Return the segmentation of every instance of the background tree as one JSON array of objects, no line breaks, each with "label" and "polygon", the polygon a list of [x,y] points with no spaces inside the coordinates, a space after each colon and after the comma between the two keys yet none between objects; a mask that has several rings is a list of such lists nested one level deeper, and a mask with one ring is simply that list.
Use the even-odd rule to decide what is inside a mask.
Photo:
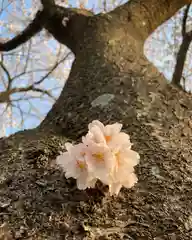
[{"label": "background tree", "polygon": [[[188,21],[187,21],[189,17],[189,12],[191,4],[189,4],[186,8],[183,14],[182,22],[181,27],[182,41],[179,50],[177,54],[176,61],[175,69],[173,74],[172,83],[176,84],[178,86],[182,86],[181,83],[181,79],[184,81],[182,81],[184,89],[192,91],[188,85],[192,86],[191,85],[190,83],[191,81],[191,64],[189,64],[188,69],[189,73],[185,73],[188,72],[183,70],[185,70],[184,68],[187,58],[187,54],[191,53],[190,51],[189,53],[190,46],[192,39],[192,30],[187,29],[188,25]],[[187,61],[190,62],[190,60]]]},{"label": "background tree", "polygon": [[[173,84],[167,84],[166,80],[146,58],[143,53],[144,42],[156,29],[190,1],[176,0],[161,1],[151,0],[140,1],[132,0],[106,14],[95,14],[84,9],[77,9],[60,7],[52,0],[42,0],[43,9],[37,12],[31,24],[22,33],[11,40],[1,44],[1,50],[7,51],[22,44],[38,31],[44,28],[59,42],[67,46],[74,53],[75,57],[68,79],[59,97],[45,118],[37,128],[19,132],[7,138],[0,138],[1,158],[0,164],[1,178],[1,219],[2,223],[1,232],[11,238],[54,239],[66,238],[71,239],[92,239],[107,236],[112,239],[168,239],[172,238],[190,239],[192,226],[191,221],[191,197],[192,123],[191,115],[192,107],[190,99],[191,95]],[[118,197],[112,198],[98,189],[81,192],[76,189],[74,181],[65,179],[54,164],[54,160],[66,141],[77,141],[87,130],[87,124],[94,119],[98,119],[105,123],[118,121],[124,123],[124,131],[130,133],[135,149],[141,154],[141,162],[137,169],[139,180],[138,184],[130,190],[123,189]]]},{"label": "background tree", "polygon": [[[185,8],[183,8],[174,16],[167,22],[161,26],[151,35],[146,43],[145,50],[147,56],[158,68],[165,75],[168,80],[173,82],[180,87],[180,82],[181,85],[186,91],[191,92],[192,87],[191,72],[191,49],[190,45],[191,39],[190,40],[191,24],[191,9],[190,4]],[[185,78],[185,84],[183,83]],[[183,55],[180,57],[178,56]]]}]

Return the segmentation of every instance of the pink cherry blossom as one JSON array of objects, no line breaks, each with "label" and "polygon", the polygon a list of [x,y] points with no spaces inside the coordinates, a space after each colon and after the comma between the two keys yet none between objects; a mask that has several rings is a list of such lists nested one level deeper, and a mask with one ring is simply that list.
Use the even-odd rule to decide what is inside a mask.
[{"label": "pink cherry blossom", "polygon": [[127,188],[131,188],[132,187],[136,184],[138,180],[136,175],[134,174],[136,173],[132,173],[127,175],[127,179],[126,179],[122,182],[118,181],[120,182],[113,182],[110,184],[109,185],[109,191],[110,195],[118,195],[121,188],[123,186]]},{"label": "pink cherry blossom", "polygon": [[118,194],[122,186],[129,188],[133,187],[138,180],[134,172],[134,168],[139,162],[139,154],[131,149],[132,145],[129,135],[123,132],[121,132],[122,124],[116,123],[104,126],[100,121],[95,120],[88,125],[88,133],[82,137],[82,143],[75,145],[69,143],[65,144],[67,152],[64,153],[57,158],[57,163],[62,168],[65,173],[66,178],[72,177],[77,180],[77,187],[80,189],[85,189],[90,187],[94,187],[97,180],[98,179],[109,186],[109,192],[111,195]]},{"label": "pink cherry blossom", "polygon": [[114,170],[116,166],[116,160],[115,156],[111,151],[109,147],[103,144],[98,144],[92,143],[88,145],[88,149],[87,153],[85,157],[90,171],[94,176],[96,178],[100,180],[104,183],[107,184],[110,182],[110,178],[111,174]]},{"label": "pink cherry blossom", "polygon": [[88,166],[86,161],[85,159],[86,151],[86,147],[85,145],[81,143],[76,145],[73,145],[69,143],[65,144],[67,152],[65,152],[59,156],[58,156],[56,161],[58,165],[60,165],[65,173],[65,177],[68,178],[73,177],[71,178],[77,179],[77,187],[80,189],[85,189],[91,187],[93,187],[96,181],[97,180],[93,178],[93,175],[89,174],[88,170]]},{"label": "pink cherry blossom", "polygon": [[85,138],[83,138],[83,142],[86,143],[86,141],[92,141],[96,143],[100,143],[108,145],[111,149],[117,149],[123,146],[125,147],[129,147],[130,148],[132,144],[131,144],[129,135],[123,132],[120,132],[122,127],[122,124],[116,123],[109,125],[104,126],[100,121],[96,120],[95,120],[87,126],[89,130]]}]

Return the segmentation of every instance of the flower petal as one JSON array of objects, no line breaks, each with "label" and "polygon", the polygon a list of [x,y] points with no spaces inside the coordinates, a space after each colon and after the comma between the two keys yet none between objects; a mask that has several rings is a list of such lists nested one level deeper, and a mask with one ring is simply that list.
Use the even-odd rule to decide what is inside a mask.
[{"label": "flower petal", "polygon": [[104,143],[106,142],[105,137],[103,133],[99,127],[97,126],[93,126],[89,131],[87,135],[90,138],[96,143]]},{"label": "flower petal", "polygon": [[122,184],[118,183],[111,183],[113,184],[109,185],[109,192],[111,196],[114,195],[118,195],[119,192],[122,186]]},{"label": "flower petal", "polygon": [[56,163],[61,167],[64,169],[66,169],[69,162],[72,161],[71,155],[67,152],[66,152],[64,153],[63,153],[56,158]]},{"label": "flower petal", "polygon": [[138,179],[135,173],[131,173],[133,174],[129,174],[127,178],[127,181],[126,181],[122,183],[124,187],[129,188],[133,187],[136,183],[137,183]]},{"label": "flower petal", "polygon": [[74,145],[68,142],[66,142],[65,145],[66,150],[69,152],[71,152],[73,150],[74,146]]},{"label": "flower petal", "polygon": [[122,127],[122,124],[118,123],[113,123],[115,124],[107,125],[106,124],[104,131],[106,136],[107,135],[112,136],[117,134],[121,131]]},{"label": "flower petal", "polygon": [[104,127],[103,122],[102,124],[99,120],[95,120],[93,121],[88,125],[88,129],[91,130],[95,125],[96,127],[97,125],[98,129],[99,127],[102,132],[104,131]]},{"label": "flower petal", "polygon": [[117,134],[112,137],[110,142],[108,144],[110,148],[114,151],[118,151],[122,148],[126,148],[130,149],[132,145],[131,141],[130,143],[130,138],[128,134],[121,132]]}]

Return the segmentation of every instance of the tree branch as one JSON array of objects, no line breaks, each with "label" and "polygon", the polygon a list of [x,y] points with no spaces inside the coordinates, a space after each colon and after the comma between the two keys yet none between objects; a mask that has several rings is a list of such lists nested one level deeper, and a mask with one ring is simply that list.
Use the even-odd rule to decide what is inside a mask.
[{"label": "tree branch", "polygon": [[56,5],[54,0],[41,0],[41,2],[44,8],[49,8]]},{"label": "tree branch", "polygon": [[3,61],[0,61],[0,67],[2,68],[6,75],[8,80],[8,88],[9,88],[11,81],[12,83],[12,78],[8,70],[4,64]]},{"label": "tree branch", "polygon": [[32,37],[40,31],[42,30],[44,21],[45,21],[46,17],[46,15],[44,11],[38,11],[36,15],[34,20],[28,25],[26,29],[25,29],[17,36],[5,43],[0,43],[0,51],[9,51],[14,49],[26,42]]},{"label": "tree branch", "polygon": [[57,99],[47,90],[36,87],[36,85],[34,84],[32,85],[31,85],[24,87],[13,88],[9,90],[2,92],[0,92],[0,103],[10,102],[11,101],[10,98],[11,94],[18,93],[27,92],[32,91],[41,93],[45,94],[51,98],[55,101]]},{"label": "tree branch", "polygon": [[189,50],[190,44],[192,40],[192,37],[188,35],[185,35],[183,39],[179,50],[177,55],[175,68],[174,71],[172,81],[173,84],[181,88],[180,84],[180,80],[181,80],[184,67],[187,54],[188,50]]},{"label": "tree branch", "polygon": [[23,72],[15,77],[11,78],[11,76],[8,71],[6,67],[3,63],[4,62],[0,61],[0,65],[5,72],[5,73],[7,76],[8,82],[8,86],[6,90],[1,92],[0,93],[0,103],[8,103],[12,101],[11,99],[11,95],[17,93],[21,93],[31,91],[39,92],[44,94],[48,96],[54,100],[55,101],[56,99],[51,93],[50,91],[36,87],[38,85],[42,83],[58,66],[68,58],[71,53],[70,51],[69,53],[64,56],[63,58],[58,61],[55,62],[55,63],[45,75],[39,80],[35,82],[31,85],[29,85],[25,87],[21,87],[11,88],[11,84],[16,78],[25,74],[27,72]]},{"label": "tree branch", "polygon": [[182,36],[184,37],[186,33],[186,25],[189,11],[190,7],[191,4],[188,4],[184,12],[184,14],[182,24]]},{"label": "tree branch", "polygon": [[[29,26],[20,34],[9,41],[5,43],[0,43],[0,51],[8,51],[12,50],[26,42],[37,33],[44,28],[59,42],[65,45],[72,50],[74,54],[78,43],[80,36],[84,31],[84,26],[86,22],[88,16],[93,16],[93,13],[89,11],[84,9],[66,8],[59,6],[55,5],[54,1],[50,0],[51,1],[41,0],[44,7],[44,11],[38,11],[35,18]],[[65,25],[64,21],[65,17],[67,19],[67,23]]]},{"label": "tree branch", "polygon": [[84,33],[84,28],[86,24],[88,17],[94,15],[92,12],[84,9],[66,8],[60,6],[56,6],[56,8],[50,9],[50,8],[46,10],[48,12],[49,18],[44,26],[45,29],[60,43],[65,45],[75,54],[78,47],[79,42],[83,33]]},{"label": "tree branch", "polygon": [[51,68],[48,73],[47,73],[39,80],[34,83],[36,85],[40,84],[54,71],[60,64],[66,60],[68,60],[66,59],[70,56],[71,52],[69,52],[69,53],[65,55],[62,59],[56,62]]},{"label": "tree branch", "polygon": [[187,4],[191,3],[191,0],[156,0],[130,0],[125,4],[117,8],[113,11],[114,13],[119,15],[121,13],[122,17],[126,15],[128,20],[130,24],[134,30],[138,34],[140,38],[139,40],[141,41],[145,41],[152,32],[158,27],[174,15],[179,9],[183,7]]}]

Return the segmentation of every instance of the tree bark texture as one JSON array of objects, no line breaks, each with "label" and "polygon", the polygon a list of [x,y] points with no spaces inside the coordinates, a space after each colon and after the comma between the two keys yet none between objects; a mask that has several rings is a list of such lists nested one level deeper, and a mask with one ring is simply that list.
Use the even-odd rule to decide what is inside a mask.
[{"label": "tree bark texture", "polygon": [[[164,78],[150,62],[145,57],[143,53],[143,45],[146,38],[161,24],[172,16],[178,10],[191,1],[175,0],[144,0],[131,0],[127,3],[107,14],[90,15],[80,14],[69,21],[71,32],[63,38],[72,41],[71,48],[75,54],[75,58],[70,75],[60,96],[40,126],[35,129],[19,132],[7,138],[0,138],[0,200],[0,220],[3,225],[1,231],[12,239],[152,239],[156,240],[173,239],[191,239],[192,233],[192,105],[191,96],[174,86],[168,84]],[[136,170],[139,180],[133,189],[122,189],[118,197],[111,197],[97,189],[82,191],[77,190],[73,180],[66,180],[61,172],[55,165],[55,158],[63,148],[65,141],[71,141],[78,142],[81,136],[86,133],[88,123],[97,118],[104,123],[122,122],[124,132],[129,133],[134,144],[134,149],[141,155],[141,161]]]}]

